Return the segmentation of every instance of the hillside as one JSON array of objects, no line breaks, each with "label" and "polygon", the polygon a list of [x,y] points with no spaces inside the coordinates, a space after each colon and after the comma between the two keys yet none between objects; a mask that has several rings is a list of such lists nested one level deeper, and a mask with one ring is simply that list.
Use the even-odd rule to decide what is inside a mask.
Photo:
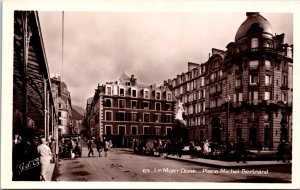
[{"label": "hillside", "polygon": [[83,120],[84,111],[85,111],[84,109],[78,106],[72,106],[73,110],[72,108],[72,115],[74,120]]}]

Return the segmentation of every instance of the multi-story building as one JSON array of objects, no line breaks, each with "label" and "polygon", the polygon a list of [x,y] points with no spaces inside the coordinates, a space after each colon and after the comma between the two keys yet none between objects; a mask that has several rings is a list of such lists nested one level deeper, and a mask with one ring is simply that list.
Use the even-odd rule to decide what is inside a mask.
[{"label": "multi-story building", "polygon": [[63,135],[67,135],[72,133],[72,128],[73,124],[72,123],[72,109],[70,92],[68,90],[67,85],[63,82],[62,82],[60,77],[58,76],[54,76],[56,77],[51,78],[52,91],[57,101],[56,100],[56,104],[58,119],[58,134],[60,138]]},{"label": "multi-story building", "polygon": [[292,83],[293,65],[293,45],[284,44],[284,34],[274,36],[270,22],[258,13],[247,13],[247,18],[240,26],[236,34],[234,42],[230,42],[226,47],[226,51],[216,49],[212,49],[212,54],[207,62],[200,64],[188,63],[188,72],[183,73],[172,80],[167,81],[169,85],[176,97],[180,99],[184,104],[187,117],[187,122],[190,132],[190,139],[197,141],[201,141],[207,139],[218,142],[237,142],[238,138],[243,138],[248,144],[250,148],[254,148],[259,141],[266,147],[272,148],[276,147],[281,140],[292,141],[292,95],[293,87]]},{"label": "multi-story building", "polygon": [[170,90],[166,86],[162,86],[138,83],[136,78],[133,75],[129,78],[124,72],[116,82],[107,82],[107,83],[97,87],[92,101],[88,101],[85,117],[85,123],[91,136],[101,138],[108,138],[112,139],[114,145],[119,146],[127,146],[131,139],[136,138],[166,138],[174,126],[174,117],[175,101]]}]

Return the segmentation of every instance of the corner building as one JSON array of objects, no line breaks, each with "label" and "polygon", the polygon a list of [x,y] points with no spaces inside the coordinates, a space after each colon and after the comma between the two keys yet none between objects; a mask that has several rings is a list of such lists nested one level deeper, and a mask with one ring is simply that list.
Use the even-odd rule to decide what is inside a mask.
[{"label": "corner building", "polygon": [[87,108],[85,116],[85,124],[87,128],[89,136],[101,138],[108,138],[112,140],[114,145],[120,147],[125,146],[129,146],[134,138],[153,139],[166,139],[174,125],[175,100],[172,96],[172,92],[165,86],[138,83],[136,78],[132,74],[129,78],[124,72],[116,82],[108,82],[103,85],[98,85],[94,97],[89,99],[87,104]]},{"label": "corner building", "polygon": [[247,18],[240,26],[236,34],[234,42],[230,42],[226,47],[226,51],[216,49],[212,49],[212,53],[207,62],[200,64],[188,63],[188,72],[177,76],[175,79],[167,81],[169,85],[176,97],[180,99],[184,104],[186,112],[187,124],[190,131],[190,139],[198,142],[207,139],[216,142],[237,142],[238,138],[242,138],[246,141],[249,148],[255,148],[259,141],[265,148],[276,149],[280,140],[292,141],[292,102],[293,84],[292,80],[293,72],[293,45],[284,44],[284,34],[274,36],[270,22],[258,13],[255,12],[246,14]]}]

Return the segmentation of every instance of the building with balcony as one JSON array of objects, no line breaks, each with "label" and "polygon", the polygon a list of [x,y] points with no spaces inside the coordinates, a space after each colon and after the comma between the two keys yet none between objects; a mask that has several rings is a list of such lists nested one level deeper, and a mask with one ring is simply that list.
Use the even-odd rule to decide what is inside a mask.
[{"label": "building with balcony", "polygon": [[103,138],[108,138],[112,140],[114,145],[119,146],[128,146],[128,143],[134,138],[145,138],[162,139],[167,137],[174,125],[174,118],[175,100],[167,86],[160,86],[153,84],[146,84],[138,83],[133,74],[130,78],[124,72],[116,82],[108,82],[102,85],[98,85],[93,98],[88,100],[84,122],[87,132],[90,137]]},{"label": "building with balcony", "polygon": [[51,83],[54,96],[57,101],[56,102],[57,113],[58,119],[58,136],[61,137],[61,136],[71,134],[73,125],[72,122],[72,108],[70,92],[69,92],[66,84],[62,81],[61,82],[61,77],[57,76],[51,78]]},{"label": "building with balcony", "polygon": [[255,148],[258,142],[271,149],[276,148],[280,140],[292,141],[292,123],[293,65],[293,45],[284,44],[284,34],[274,36],[270,22],[258,13],[246,13],[247,18],[241,25],[238,30],[235,37],[235,41],[228,44],[225,50],[212,49],[212,54],[206,62],[201,64],[188,63],[188,71],[167,82],[175,97],[180,99],[184,104],[186,115],[187,124],[190,131],[190,139],[197,142],[207,139],[217,142],[237,142],[238,138],[243,138],[248,144],[249,148]]}]

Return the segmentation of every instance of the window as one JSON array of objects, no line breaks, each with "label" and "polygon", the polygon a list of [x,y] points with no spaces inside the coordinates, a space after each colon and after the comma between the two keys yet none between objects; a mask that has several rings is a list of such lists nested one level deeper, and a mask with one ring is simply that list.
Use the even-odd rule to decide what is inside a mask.
[{"label": "window", "polygon": [[125,135],[126,133],[126,126],[118,126],[118,134],[121,135]]},{"label": "window", "polygon": [[161,135],[161,127],[159,126],[155,126],[155,135]]},{"label": "window", "polygon": [[265,68],[266,70],[270,70],[271,68],[271,62],[269,60],[265,60]]},{"label": "window", "polygon": [[282,86],[283,84],[283,86],[287,86],[287,77],[285,76],[283,76]]},{"label": "window", "polygon": [[249,94],[249,99],[252,100],[258,100],[258,91],[250,91]]},{"label": "window", "polygon": [[287,101],[287,94],[283,93],[282,94],[282,101]]},{"label": "window", "polygon": [[161,99],[161,93],[160,92],[156,92],[156,99],[159,100]]},{"label": "window", "polygon": [[105,111],[105,120],[108,121],[112,121],[113,120],[112,115],[112,111]]},{"label": "window", "polygon": [[61,117],[62,116],[60,110],[58,113],[58,117]]},{"label": "window", "polygon": [[171,92],[167,92],[167,101],[171,101],[172,99],[172,93]]},{"label": "window", "polygon": [[149,102],[144,101],[143,104],[143,109],[149,109]]},{"label": "window", "polygon": [[250,70],[253,70],[258,69],[259,63],[259,61],[257,60],[252,60],[254,61],[250,61],[249,66],[250,66]]},{"label": "window", "polygon": [[61,119],[58,120],[58,125],[63,125],[63,120]]},{"label": "window", "polygon": [[132,97],[137,97],[137,90],[136,89],[132,89],[131,93]]},{"label": "window", "polygon": [[249,82],[251,86],[256,86],[258,83],[258,76],[256,75],[250,75],[249,78]]},{"label": "window", "polygon": [[112,99],[104,99],[104,107],[112,107]]},{"label": "window", "polygon": [[251,48],[258,48],[258,39],[256,38],[252,38],[251,41]]},{"label": "window", "polygon": [[204,77],[201,77],[200,80],[200,86],[204,86],[205,85],[204,80],[205,82]]},{"label": "window", "polygon": [[166,127],[166,135],[170,134],[170,133],[172,129],[172,127]]},{"label": "window", "polygon": [[149,99],[150,98],[150,94],[149,90],[144,90],[144,97],[145,99]]},{"label": "window", "polygon": [[106,88],[106,94],[108,95],[112,95],[112,87],[108,86]]},{"label": "window", "polygon": [[265,100],[270,100],[270,92],[265,92]]},{"label": "window", "polygon": [[156,102],[155,105],[155,109],[156,111],[160,111],[161,109],[161,103]]},{"label": "window", "polygon": [[124,99],[120,99],[119,102],[119,108],[125,108],[125,100]]},{"label": "window", "polygon": [[168,123],[172,123],[172,116],[167,114],[165,116],[165,122]]},{"label": "window", "polygon": [[166,102],[166,106],[165,110],[167,111],[171,111],[171,104],[167,103]]},{"label": "window", "polygon": [[265,84],[266,86],[270,86],[271,84],[272,79],[271,76],[267,75],[265,77]]},{"label": "window", "polygon": [[117,121],[125,121],[125,112],[119,112],[121,111],[117,112]]},{"label": "window", "polygon": [[112,126],[110,125],[106,125],[105,128],[105,134],[107,135],[111,135],[112,133]]},{"label": "window", "polygon": [[237,78],[236,81],[235,87],[238,89],[240,89],[242,85],[242,78]]},{"label": "window", "polygon": [[138,133],[138,127],[136,126],[131,126],[131,134],[133,135],[137,135]]},{"label": "window", "polygon": [[161,114],[154,114],[154,122],[161,122]]},{"label": "window", "polygon": [[137,103],[137,101],[133,100],[131,102],[131,108],[133,109],[137,109],[138,108]]},{"label": "window", "polygon": [[125,92],[124,88],[120,88],[119,95],[121,96],[125,96]]},{"label": "window", "polygon": [[257,121],[258,117],[258,116],[257,112],[252,111],[251,113],[250,111],[250,119],[249,117],[250,121]]},{"label": "window", "polygon": [[150,133],[150,127],[148,126],[143,126],[143,134],[145,135],[149,135]]},{"label": "window", "polygon": [[138,121],[138,114],[137,113],[133,113],[132,111],[131,116],[131,121]]},{"label": "window", "polygon": [[150,122],[150,114],[148,113],[144,113],[143,117],[143,121],[146,122]]}]

